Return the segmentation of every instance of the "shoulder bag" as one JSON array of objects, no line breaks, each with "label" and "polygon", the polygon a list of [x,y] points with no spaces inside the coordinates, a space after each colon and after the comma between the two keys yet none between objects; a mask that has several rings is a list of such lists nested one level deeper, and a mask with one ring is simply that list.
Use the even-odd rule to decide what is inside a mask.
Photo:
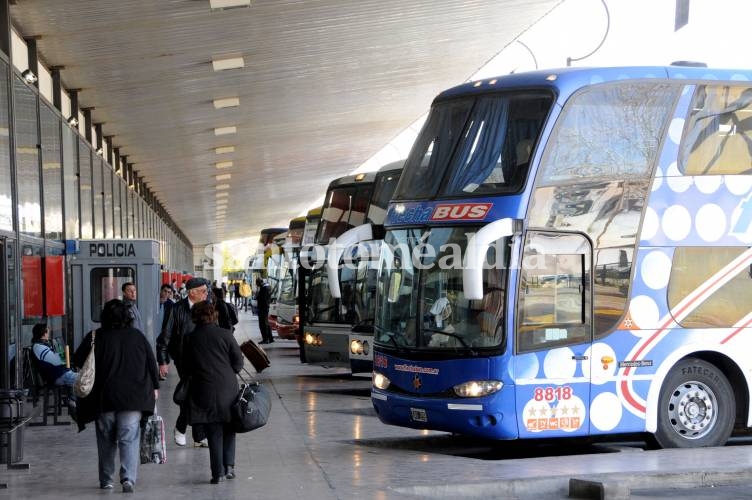
[{"label": "shoulder bag", "polygon": [[232,426],[236,433],[245,433],[264,426],[267,422],[271,407],[271,396],[267,388],[260,383],[255,381],[248,383],[241,377],[242,382],[237,396],[231,407]]},{"label": "shoulder bag", "polygon": [[87,357],[81,370],[78,372],[78,376],[74,384],[73,389],[76,396],[83,398],[89,395],[94,385],[95,377],[95,337],[96,331],[92,331],[91,344],[91,350]]},{"label": "shoulder bag", "polygon": [[173,396],[173,401],[176,405],[181,406],[187,401],[190,388],[190,376],[185,377],[180,379],[174,391]]}]

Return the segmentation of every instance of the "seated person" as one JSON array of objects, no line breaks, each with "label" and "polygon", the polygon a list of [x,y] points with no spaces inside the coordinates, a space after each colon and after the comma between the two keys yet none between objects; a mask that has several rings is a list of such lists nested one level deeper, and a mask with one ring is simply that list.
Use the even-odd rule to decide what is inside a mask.
[{"label": "seated person", "polygon": [[49,330],[46,324],[42,323],[37,323],[32,330],[32,350],[34,355],[37,360],[37,365],[42,377],[47,385],[67,386],[72,387],[76,381],[77,375],[74,371],[66,367],[60,357],[52,348],[49,336]]}]

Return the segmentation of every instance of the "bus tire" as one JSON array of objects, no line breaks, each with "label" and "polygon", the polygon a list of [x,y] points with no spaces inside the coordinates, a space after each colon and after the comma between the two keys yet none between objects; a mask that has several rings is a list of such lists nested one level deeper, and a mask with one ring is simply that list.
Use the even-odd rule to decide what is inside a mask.
[{"label": "bus tire", "polygon": [[732,388],[726,376],[716,366],[699,359],[689,358],[680,361],[672,368],[663,384],[659,398],[657,429],[654,437],[662,448],[689,448],[721,446],[726,443],[733,429],[735,417],[735,400]]}]

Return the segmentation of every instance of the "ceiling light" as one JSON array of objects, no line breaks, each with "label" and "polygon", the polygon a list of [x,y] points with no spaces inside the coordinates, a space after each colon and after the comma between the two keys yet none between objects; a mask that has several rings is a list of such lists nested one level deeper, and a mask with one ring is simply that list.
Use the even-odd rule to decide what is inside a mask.
[{"label": "ceiling light", "polygon": [[239,98],[235,97],[218,99],[213,100],[213,104],[215,109],[219,109],[231,107],[235,107],[239,106]]},{"label": "ceiling light", "polygon": [[221,10],[235,8],[246,7],[250,7],[251,0],[209,0],[211,10]]},{"label": "ceiling light", "polygon": [[230,185],[228,184],[219,184],[217,185],[216,186],[216,190],[226,190],[230,188]]},{"label": "ceiling light", "polygon": [[214,71],[221,71],[226,70],[244,68],[244,61],[242,57],[234,56],[232,57],[216,58],[212,59],[212,64]]},{"label": "ceiling light", "polygon": [[222,169],[229,168],[233,166],[233,161],[225,161],[221,162],[216,162],[214,166],[218,169]]},{"label": "ceiling light", "polygon": [[67,121],[70,126],[75,127],[79,124],[78,119],[76,116],[73,115],[69,117]]},{"label": "ceiling light", "polygon": [[238,131],[236,126],[228,126],[226,127],[219,127],[214,129],[214,132],[215,136],[234,134]]},{"label": "ceiling light", "polygon": [[[218,154],[222,154],[231,153],[235,151],[235,147],[233,146],[225,146],[221,147],[216,147],[215,149],[215,153]],[[222,167],[217,167],[220,168]]]},{"label": "ceiling light", "polygon": [[30,69],[26,69],[26,70],[22,72],[22,76],[25,81],[29,84],[33,84],[37,82],[38,78]]},{"label": "ceiling light", "polygon": [[232,177],[231,174],[221,174],[215,176],[216,180],[227,180],[231,178]]},{"label": "ceiling light", "polygon": [[229,193],[225,192],[217,192],[216,194],[216,198],[220,198],[229,197]]}]

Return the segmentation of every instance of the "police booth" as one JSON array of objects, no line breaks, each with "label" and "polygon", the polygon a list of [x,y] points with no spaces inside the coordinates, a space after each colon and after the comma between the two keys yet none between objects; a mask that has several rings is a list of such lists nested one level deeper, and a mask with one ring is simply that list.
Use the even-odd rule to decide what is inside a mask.
[{"label": "police booth", "polygon": [[72,302],[74,346],[78,346],[85,335],[90,331],[99,327],[102,308],[107,301],[117,298],[122,299],[122,284],[129,282],[135,283],[137,291],[137,305],[145,329],[144,334],[153,347],[159,334],[157,325],[160,279],[160,242],[152,240],[76,240],[77,248],[67,248],[71,272]]}]

